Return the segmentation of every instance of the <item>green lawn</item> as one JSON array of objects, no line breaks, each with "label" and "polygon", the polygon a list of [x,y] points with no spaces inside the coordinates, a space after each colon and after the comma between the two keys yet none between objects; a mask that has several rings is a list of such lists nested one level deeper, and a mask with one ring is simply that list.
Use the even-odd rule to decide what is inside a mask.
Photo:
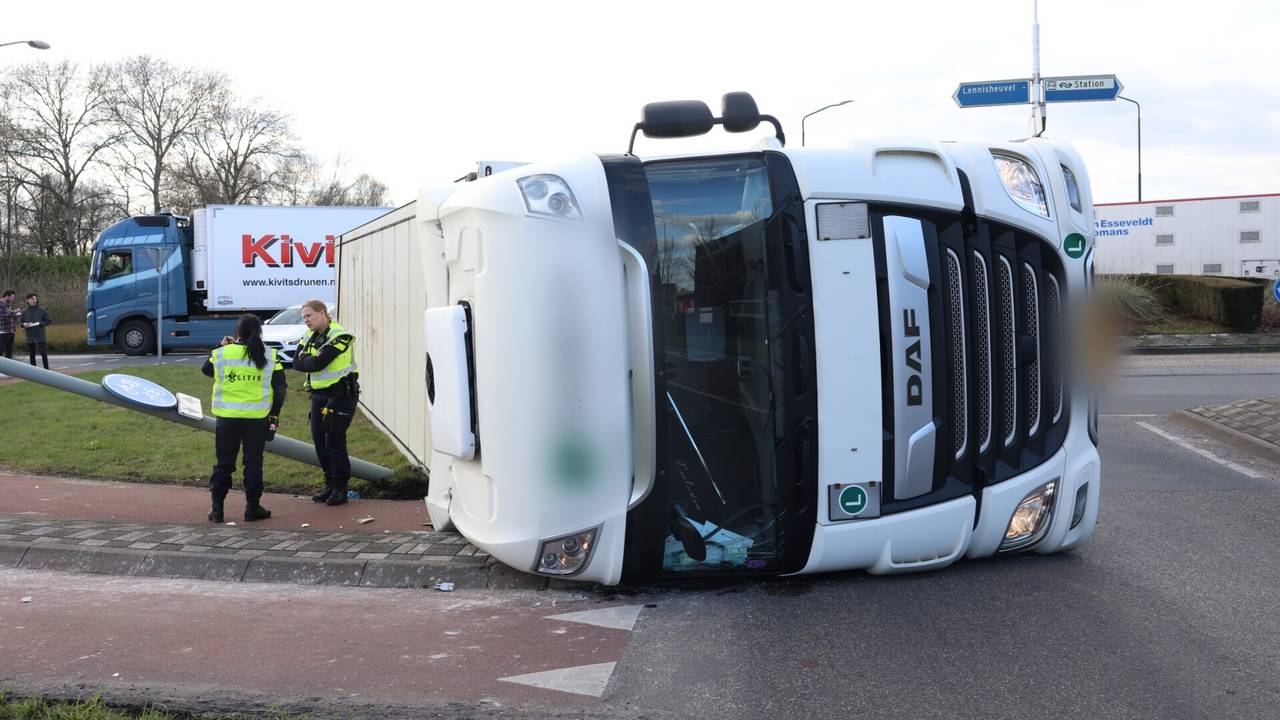
[{"label": "green lawn", "polygon": [[[4,449],[0,453],[0,464],[12,470],[197,486],[206,484],[214,459],[214,438],[212,434],[26,381],[0,386],[0,406],[6,415]],[[393,481],[375,489],[363,481],[352,479],[352,487],[364,496],[420,498],[425,494],[425,481],[368,418],[358,414],[347,435],[351,455],[397,470]],[[126,373],[152,380],[172,391],[199,397],[208,414],[212,383],[197,367],[157,366],[124,369]],[[319,468],[267,453],[264,468],[267,491],[308,492],[324,484]],[[282,410],[280,433],[309,443],[309,397],[301,388],[302,374],[288,371],[291,391]],[[79,378],[96,384],[106,372],[78,373]]]}]

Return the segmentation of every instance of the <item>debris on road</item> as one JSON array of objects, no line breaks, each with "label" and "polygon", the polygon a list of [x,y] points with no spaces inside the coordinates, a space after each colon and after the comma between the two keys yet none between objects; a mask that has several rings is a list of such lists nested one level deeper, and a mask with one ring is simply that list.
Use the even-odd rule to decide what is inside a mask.
[{"label": "debris on road", "polygon": [[237,525],[234,521],[230,521],[225,523],[225,525],[229,527],[233,527]]},{"label": "debris on road", "polygon": [[434,588],[440,591],[445,592],[452,592],[456,585],[452,582],[439,582],[434,585]]},{"label": "debris on road", "polygon": [[30,596],[26,596],[21,599],[22,604],[29,604],[33,602],[33,598]]},{"label": "debris on road", "polygon": [[302,523],[300,527],[303,528],[308,528],[311,526],[310,523]]},{"label": "debris on road", "polygon": [[357,523],[362,525],[367,524],[373,522],[375,518],[371,516],[367,516],[357,520]]}]

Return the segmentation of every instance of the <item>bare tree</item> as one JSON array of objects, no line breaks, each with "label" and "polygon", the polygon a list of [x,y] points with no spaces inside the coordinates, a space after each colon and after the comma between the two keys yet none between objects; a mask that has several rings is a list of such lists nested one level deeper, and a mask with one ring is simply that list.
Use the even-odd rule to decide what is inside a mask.
[{"label": "bare tree", "polygon": [[153,213],[162,210],[161,194],[169,167],[169,154],[180,144],[191,139],[201,131],[212,115],[214,99],[225,90],[226,80],[221,74],[177,67],[161,59],[141,55],[124,60],[110,67],[108,78],[111,100],[109,107],[113,123],[125,141],[119,146],[120,166],[130,178],[145,186],[151,195]]},{"label": "bare tree", "polygon": [[387,203],[388,187],[384,184],[366,173],[361,173],[351,180],[347,180],[346,173],[347,161],[339,155],[335,162],[332,174],[324,181],[315,183],[307,199],[307,204],[318,206],[380,206]]},{"label": "bare tree", "polygon": [[55,65],[36,63],[15,68],[2,86],[5,113],[12,123],[13,137],[10,153],[11,162],[28,174],[41,177],[41,217],[47,219],[50,209],[60,214],[60,245],[64,252],[73,253],[78,245],[79,227],[78,193],[82,177],[99,159],[99,155],[118,141],[119,136],[110,125],[108,89],[105,72],[99,67],[82,74],[74,63],[65,61]]},{"label": "bare tree", "polygon": [[230,92],[223,91],[213,103],[211,119],[201,132],[195,135],[190,148],[185,152],[179,173],[181,182],[191,187],[201,204],[242,204],[251,202],[268,181],[274,181],[277,168],[290,158],[299,154],[288,117],[282,113],[261,106],[261,100],[242,105]]}]

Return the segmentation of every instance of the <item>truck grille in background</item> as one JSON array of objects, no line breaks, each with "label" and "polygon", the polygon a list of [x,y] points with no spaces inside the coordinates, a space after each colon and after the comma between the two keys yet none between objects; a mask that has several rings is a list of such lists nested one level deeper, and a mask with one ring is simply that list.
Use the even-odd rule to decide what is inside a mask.
[{"label": "truck grille in background", "polygon": [[975,308],[973,320],[976,392],[974,401],[976,405],[976,420],[975,435],[977,439],[979,452],[985,452],[990,445],[992,404],[991,389],[991,361],[990,292],[988,271],[985,260],[980,253],[973,252],[973,273]]},{"label": "truck grille in background", "polygon": [[1028,411],[1026,420],[1029,426],[1028,433],[1033,435],[1039,430],[1041,414],[1040,336],[1038,287],[1034,271],[1029,264],[1023,263],[1023,280],[1025,324],[1026,331],[1032,340],[1031,347],[1032,354],[1027,363],[1027,386],[1026,390]]},{"label": "truck grille in background", "polygon": [[1060,288],[1057,280],[1052,274],[1046,274],[1047,281],[1043,326],[1045,355],[1050,359],[1048,384],[1045,391],[1047,412],[1051,413],[1050,423],[1057,423],[1061,418],[1063,401],[1061,360],[1057,357],[1061,350],[1061,322],[1060,307],[1061,303]]},{"label": "truck grille in background", "polygon": [[955,459],[961,458],[967,448],[968,437],[967,376],[968,372],[965,346],[963,285],[962,281],[963,273],[959,257],[947,247],[946,252],[944,275],[946,298],[950,320],[949,358],[951,369],[951,415],[953,426],[953,448]]},{"label": "truck grille in background", "polygon": [[1017,385],[1016,360],[1016,348],[1017,342],[1015,320],[1013,274],[1008,261],[1000,256],[997,289],[997,315],[998,319],[997,338],[1003,350],[998,385],[1005,390],[1001,393],[1003,401],[1001,420],[1001,433],[1003,446],[1009,446],[1016,436],[1016,389]]}]

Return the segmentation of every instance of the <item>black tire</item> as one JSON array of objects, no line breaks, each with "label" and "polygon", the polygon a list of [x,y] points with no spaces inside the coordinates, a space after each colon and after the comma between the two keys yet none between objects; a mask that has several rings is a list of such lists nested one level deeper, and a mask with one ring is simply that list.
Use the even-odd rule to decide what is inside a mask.
[{"label": "black tire", "polygon": [[116,333],[117,347],[120,351],[131,356],[139,356],[151,354],[155,351],[156,340],[154,326],[145,320],[131,320],[121,324]]}]

